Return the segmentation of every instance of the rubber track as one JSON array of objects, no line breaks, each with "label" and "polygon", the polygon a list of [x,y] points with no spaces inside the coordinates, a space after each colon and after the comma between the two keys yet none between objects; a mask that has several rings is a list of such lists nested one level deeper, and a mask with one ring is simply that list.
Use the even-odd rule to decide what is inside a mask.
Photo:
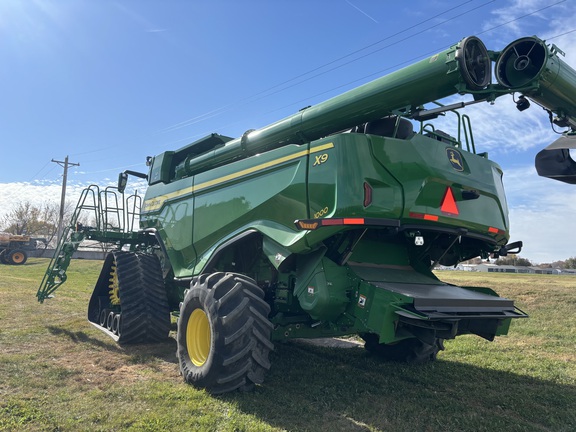
[{"label": "rubber track", "polygon": [[170,328],[170,312],[159,261],[156,256],[124,251],[114,252],[116,263],[119,286],[119,292],[121,304],[121,334],[118,341],[119,344],[153,343],[165,340],[168,336]]}]

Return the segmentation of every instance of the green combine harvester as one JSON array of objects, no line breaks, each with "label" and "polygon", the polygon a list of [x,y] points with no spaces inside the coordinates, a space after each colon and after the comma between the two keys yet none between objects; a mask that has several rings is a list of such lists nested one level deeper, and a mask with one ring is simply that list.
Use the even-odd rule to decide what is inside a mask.
[{"label": "green combine harvester", "polygon": [[[503,256],[521,251],[521,242],[509,243],[509,222],[500,166],[476,150],[469,117],[457,110],[473,103],[490,102],[503,95],[518,93],[517,108],[526,109],[530,99],[545,108],[554,124],[568,129],[559,144],[538,161],[540,174],[574,183],[576,172],[569,151],[576,122],[576,72],[559,59],[560,50],[535,37],[520,38],[500,52],[488,51],[480,39],[469,36],[443,52],[264,127],[234,139],[214,133],[180,149],[148,158],[149,173],[123,172],[116,187],[86,188],[38,291],[37,298],[43,303],[66,279],[66,271],[80,243],[89,240],[105,244],[110,249],[88,305],[88,321],[121,344],[161,342],[169,336],[172,315],[177,317],[177,355],[184,380],[214,393],[248,389],[263,382],[274,342],[295,338],[318,338],[357,334],[364,340],[366,349],[389,360],[421,363],[435,359],[445,340],[472,333],[488,340],[507,333],[512,319],[527,317],[509,300],[484,287],[460,287],[441,282],[432,271],[436,265],[452,266],[474,257]],[[146,196],[123,196],[129,174],[148,180]],[[451,135],[434,126],[434,119],[451,113],[457,133]],[[450,96],[469,94],[473,100],[445,105],[437,101]],[[493,62],[497,83],[492,82]]]}]

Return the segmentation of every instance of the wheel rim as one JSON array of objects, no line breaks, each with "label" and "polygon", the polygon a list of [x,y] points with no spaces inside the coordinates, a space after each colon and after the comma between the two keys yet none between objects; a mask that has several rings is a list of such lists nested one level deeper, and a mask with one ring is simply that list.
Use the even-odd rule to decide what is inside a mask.
[{"label": "wheel rim", "polygon": [[19,264],[23,262],[25,258],[25,257],[24,253],[20,252],[16,252],[12,254],[12,260],[15,264]]},{"label": "wheel rim", "polygon": [[186,339],[187,347],[192,363],[196,366],[200,367],[205,363],[209,355],[210,351],[211,338],[210,325],[208,317],[204,311],[200,309],[195,309],[190,316],[187,324],[186,335]]}]

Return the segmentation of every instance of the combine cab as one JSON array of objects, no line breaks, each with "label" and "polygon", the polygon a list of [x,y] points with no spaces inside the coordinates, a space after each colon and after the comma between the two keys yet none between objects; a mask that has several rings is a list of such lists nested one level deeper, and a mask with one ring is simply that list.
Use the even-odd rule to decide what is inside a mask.
[{"label": "combine cab", "polygon": [[[88,305],[88,320],[120,343],[157,342],[169,336],[170,314],[178,318],[177,337],[180,369],[185,381],[217,393],[249,388],[263,382],[274,341],[356,334],[365,340],[365,348],[390,360],[420,363],[434,360],[445,340],[472,333],[489,340],[507,333],[512,319],[527,317],[511,301],[484,287],[461,287],[442,283],[432,271],[437,264],[452,266],[466,259],[520,252],[521,242],[509,243],[509,223],[500,167],[484,153],[477,153],[470,120],[457,109],[518,91],[537,100],[570,123],[572,106],[556,95],[553,84],[542,84],[540,75],[519,79],[526,70],[534,75],[532,52],[546,57],[548,64],[561,65],[557,74],[573,74],[540,39],[526,38],[536,48],[516,58],[509,47],[502,52],[489,52],[477,37],[469,37],[441,53],[257,130],[252,130],[235,139],[213,134],[175,151],[168,151],[148,159],[149,174],[122,172],[117,188],[87,189],[36,296],[44,302],[64,280],[71,256],[82,240],[96,240],[112,246]],[[140,207],[125,200],[123,194],[129,174],[147,179],[149,186]],[[449,114],[453,117],[455,134],[438,129],[434,119]],[[473,100],[445,106],[436,101],[455,94],[472,95]],[[93,212],[94,227],[77,226],[81,212]],[[491,83],[492,61],[497,61],[498,83]],[[139,230],[131,225],[135,215],[139,214]],[[110,214],[117,214],[117,222],[110,223]]]}]

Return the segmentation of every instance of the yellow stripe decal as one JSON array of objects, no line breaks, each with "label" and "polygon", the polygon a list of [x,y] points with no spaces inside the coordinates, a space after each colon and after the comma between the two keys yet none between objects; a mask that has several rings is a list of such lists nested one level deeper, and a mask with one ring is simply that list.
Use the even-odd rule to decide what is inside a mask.
[{"label": "yellow stripe decal", "polygon": [[329,149],[333,148],[334,144],[332,142],[315,147],[309,150],[305,150],[267,162],[212,180],[201,183],[195,186],[185,188],[163,195],[158,196],[145,201],[142,210],[147,212],[156,210],[162,207],[165,201],[187,195],[218,184],[245,176],[298,158]]}]

